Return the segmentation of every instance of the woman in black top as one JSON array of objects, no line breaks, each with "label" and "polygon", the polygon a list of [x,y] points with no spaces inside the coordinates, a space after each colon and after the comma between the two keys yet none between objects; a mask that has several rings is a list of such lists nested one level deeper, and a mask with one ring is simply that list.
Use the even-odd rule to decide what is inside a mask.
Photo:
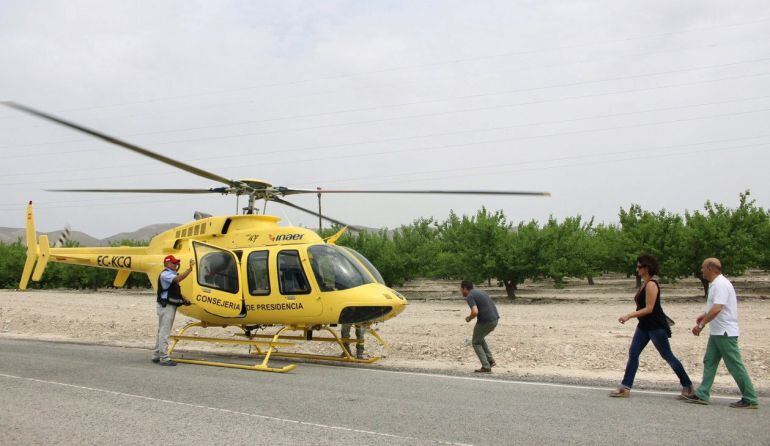
[{"label": "woman in black top", "polygon": [[668,339],[671,334],[670,328],[660,302],[660,290],[657,282],[651,278],[658,273],[659,269],[657,261],[652,255],[642,255],[637,258],[637,271],[644,282],[641,288],[635,296],[636,311],[622,316],[617,320],[622,324],[633,318],[638,318],[638,324],[629,351],[629,356],[623,380],[618,388],[609,394],[613,397],[628,397],[639,365],[639,356],[649,342],[651,340],[661,356],[671,367],[679,379],[682,386],[682,391],[680,398],[693,393],[692,383],[680,361],[672,353]]}]

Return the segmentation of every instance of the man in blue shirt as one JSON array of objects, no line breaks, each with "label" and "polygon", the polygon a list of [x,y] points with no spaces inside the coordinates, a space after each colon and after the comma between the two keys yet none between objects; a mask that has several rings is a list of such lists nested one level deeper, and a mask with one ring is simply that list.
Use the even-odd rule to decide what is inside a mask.
[{"label": "man in blue shirt", "polygon": [[178,305],[189,304],[181,295],[179,282],[184,279],[190,274],[195,263],[195,260],[191,259],[189,265],[189,269],[181,274],[178,272],[181,261],[172,255],[169,255],[164,258],[164,269],[159,276],[157,288],[157,301],[156,312],[159,319],[159,323],[155,348],[152,358],[152,362],[165,366],[174,366],[177,364],[172,361],[168,355],[168,338],[175,319],[176,310]]},{"label": "man in blue shirt", "polygon": [[470,314],[465,318],[467,323],[477,317],[477,322],[474,328],[472,340],[472,345],[482,365],[480,369],[474,371],[478,373],[490,373],[492,367],[496,364],[484,338],[495,329],[498,323],[499,317],[496,307],[489,295],[479,290],[475,290],[472,282],[466,280],[461,282],[461,292],[470,308]]}]

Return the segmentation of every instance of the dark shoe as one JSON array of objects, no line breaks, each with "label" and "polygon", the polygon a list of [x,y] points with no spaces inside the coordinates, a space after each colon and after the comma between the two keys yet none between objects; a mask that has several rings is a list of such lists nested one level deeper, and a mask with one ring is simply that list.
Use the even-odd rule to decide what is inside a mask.
[{"label": "dark shoe", "polygon": [[152,358],[151,360],[152,362],[157,364],[158,363],[160,362],[160,358]]},{"label": "dark shoe", "polygon": [[688,395],[682,395],[684,398],[685,402],[690,403],[703,405],[707,405],[711,404],[706,400],[702,399],[693,393],[694,394]]},{"label": "dark shoe", "polygon": [[742,399],[738,401],[730,404],[729,406],[732,408],[743,409],[758,409],[758,404],[753,404],[749,403],[743,399]]},{"label": "dark shoe", "polygon": [[482,367],[473,371],[476,373],[491,373],[491,368],[488,368]]},{"label": "dark shoe", "polygon": [[356,359],[361,360],[362,360],[366,359],[363,353],[357,353],[356,355]]},{"label": "dark shoe", "polygon": [[681,392],[677,397],[677,399],[684,400],[686,400],[694,396],[694,392],[692,388],[690,387],[686,387],[688,388],[683,388]]},{"label": "dark shoe", "polygon": [[490,360],[490,368],[495,366],[496,365],[496,361],[492,360],[491,362]]},{"label": "dark shoe", "polygon": [[170,361],[161,361],[160,360],[159,365],[164,366],[176,366],[177,364],[178,363],[168,360]]},{"label": "dark shoe", "polygon": [[622,398],[629,398],[630,396],[630,389],[622,387],[620,387],[610,392],[609,396],[611,397]]}]

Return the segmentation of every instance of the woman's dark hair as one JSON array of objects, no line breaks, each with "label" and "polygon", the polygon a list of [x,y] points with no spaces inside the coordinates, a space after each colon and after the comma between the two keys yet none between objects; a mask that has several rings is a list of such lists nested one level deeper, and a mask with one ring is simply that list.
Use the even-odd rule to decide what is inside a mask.
[{"label": "woman's dark hair", "polygon": [[643,267],[646,267],[649,275],[652,276],[659,274],[659,265],[655,257],[648,254],[644,254],[637,257],[637,264]]}]

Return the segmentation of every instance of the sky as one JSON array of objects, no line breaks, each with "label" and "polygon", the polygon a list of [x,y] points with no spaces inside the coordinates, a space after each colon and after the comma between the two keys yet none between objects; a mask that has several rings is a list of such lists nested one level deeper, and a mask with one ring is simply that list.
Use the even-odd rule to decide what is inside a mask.
[{"label": "sky", "polygon": [[[301,188],[398,189],[476,189],[549,191],[552,197],[329,195],[323,198],[323,213],[354,225],[395,228],[425,216],[444,220],[450,213],[473,214],[482,207],[503,211],[510,221],[581,216],[605,223],[617,222],[619,209],[637,203],[646,209],[676,212],[699,209],[709,200],[735,207],[739,193],[749,189],[758,206],[770,209],[770,127],[770,4],[766,1],[260,1],[4,1],[0,3],[0,98],[46,111],[230,179],[257,178],[278,186]],[[104,142],[8,108],[0,107],[0,227],[23,227],[25,203],[34,200],[38,231],[54,231],[66,225],[100,238],[152,224],[190,221],[195,210],[216,214],[234,214],[237,200],[231,196],[53,193],[46,188],[209,188],[221,185]],[[271,202],[266,210],[289,224],[317,227],[317,218]],[[316,196],[290,197],[298,205],[316,209]]]}]

